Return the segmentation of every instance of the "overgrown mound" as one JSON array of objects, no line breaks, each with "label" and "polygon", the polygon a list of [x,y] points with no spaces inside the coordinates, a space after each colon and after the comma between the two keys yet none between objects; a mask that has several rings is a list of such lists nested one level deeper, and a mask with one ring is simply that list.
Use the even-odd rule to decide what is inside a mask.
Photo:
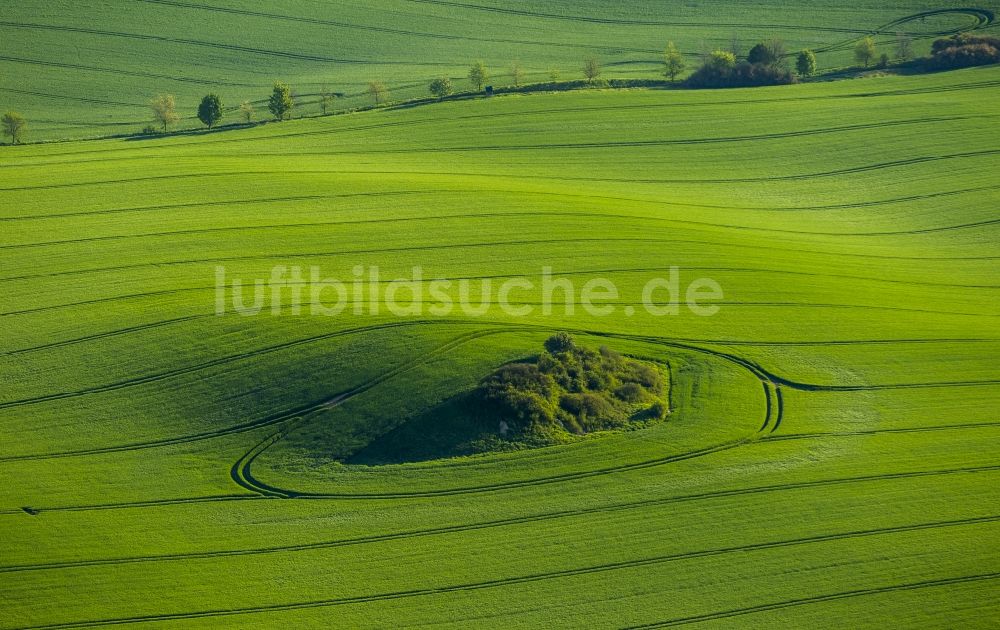
[{"label": "overgrown mound", "polygon": [[372,465],[421,461],[491,452],[548,446],[578,440],[585,434],[603,430],[641,428],[668,415],[669,372],[657,365],[625,357],[605,346],[598,351],[577,346],[569,335],[558,334],[545,341],[545,351],[533,359],[504,365],[482,380],[478,386],[414,417],[349,457],[346,463]]},{"label": "overgrown mound", "polygon": [[555,437],[564,432],[578,434],[623,427],[632,422],[664,418],[669,411],[665,396],[666,385],[663,373],[654,365],[625,357],[604,346],[597,351],[577,346],[568,334],[560,333],[545,341],[545,350],[534,362],[516,363],[502,366],[482,381],[476,393],[486,410],[495,414],[501,424],[501,434],[518,434],[533,438]]},{"label": "overgrown mound", "polygon": [[992,64],[1000,62],[1000,39],[994,37],[975,35],[965,33],[934,41],[932,47],[932,54],[928,64],[935,69],[948,69]]}]

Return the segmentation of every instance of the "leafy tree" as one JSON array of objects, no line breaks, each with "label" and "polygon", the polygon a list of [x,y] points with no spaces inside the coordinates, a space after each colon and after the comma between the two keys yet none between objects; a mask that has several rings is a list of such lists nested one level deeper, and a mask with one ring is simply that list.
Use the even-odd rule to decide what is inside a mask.
[{"label": "leafy tree", "polygon": [[747,61],[752,64],[756,64],[771,65],[774,61],[772,54],[768,47],[763,43],[758,43],[751,48],[747,56]]},{"label": "leafy tree", "polygon": [[855,47],[854,52],[854,56],[857,62],[862,64],[866,69],[875,58],[877,53],[874,39],[870,36],[865,36]]},{"label": "leafy tree", "polygon": [[685,63],[683,57],[671,40],[667,44],[664,55],[664,60],[665,66],[664,71],[664,75],[668,77],[672,83],[675,81],[677,76],[685,70]]},{"label": "leafy tree", "polygon": [[333,107],[335,101],[335,97],[325,85],[320,91],[320,99],[319,104],[322,115],[327,115]]},{"label": "leafy tree", "polygon": [[897,33],[896,50],[896,58],[901,61],[906,62],[911,60],[914,58],[913,45],[913,41],[911,37],[904,33]]},{"label": "leafy tree", "polygon": [[483,61],[477,61],[470,66],[469,79],[472,85],[476,87],[476,89],[481,91],[489,79],[489,73]]},{"label": "leafy tree", "polygon": [[250,101],[244,101],[239,105],[239,110],[241,118],[247,123],[251,122],[255,116],[255,109]]},{"label": "leafy tree", "polygon": [[197,114],[200,121],[210,129],[222,119],[223,115],[223,107],[220,97],[214,94],[204,96],[199,106]]},{"label": "leafy tree", "polygon": [[10,136],[12,144],[17,144],[22,141],[23,135],[27,125],[27,121],[20,113],[13,111],[7,111],[0,119],[3,126],[5,135]]},{"label": "leafy tree", "polygon": [[280,82],[276,82],[273,87],[272,94],[269,99],[268,106],[269,110],[276,120],[281,121],[290,116],[294,103],[289,85]]},{"label": "leafy tree", "polygon": [[366,92],[372,99],[375,105],[380,105],[386,101],[389,93],[387,88],[383,82],[379,81],[373,81],[368,84]]},{"label": "leafy tree", "polygon": [[815,73],[816,67],[816,59],[815,55],[811,50],[805,49],[800,52],[797,58],[796,67],[797,71],[800,76],[807,77]]},{"label": "leafy tree", "polygon": [[523,69],[519,61],[515,60],[511,66],[511,78],[515,87],[520,87],[524,79],[525,74]]},{"label": "leafy tree", "polygon": [[775,39],[768,42],[759,43],[750,49],[747,58],[747,62],[754,64],[758,64],[770,66],[782,64],[786,53],[784,42],[779,39]]},{"label": "leafy tree", "polygon": [[553,354],[570,351],[576,347],[572,336],[565,332],[558,332],[550,337],[544,342],[544,346],[547,351]]},{"label": "leafy tree", "polygon": [[710,53],[704,64],[707,67],[718,70],[730,70],[736,66],[736,56],[729,52],[720,50],[716,50]]},{"label": "leafy tree", "polygon": [[600,63],[597,59],[592,57],[587,59],[585,62],[583,72],[588,83],[593,83],[596,79],[600,77],[601,71]]},{"label": "leafy tree", "polygon": [[162,126],[164,132],[166,132],[169,125],[177,122],[180,119],[176,113],[175,99],[173,95],[167,94],[161,94],[154,97],[150,102],[150,106],[155,118]]},{"label": "leafy tree", "polygon": [[450,78],[446,77],[442,77],[432,81],[430,84],[429,89],[432,94],[440,99],[452,94],[453,92],[453,87]]}]

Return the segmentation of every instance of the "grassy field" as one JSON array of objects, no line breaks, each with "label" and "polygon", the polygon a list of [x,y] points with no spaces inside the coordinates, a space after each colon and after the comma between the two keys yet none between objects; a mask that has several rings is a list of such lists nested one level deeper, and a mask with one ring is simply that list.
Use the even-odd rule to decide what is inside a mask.
[{"label": "grassy field", "polygon": [[[998,242],[1000,66],[918,76],[890,76],[747,90],[596,90],[497,97],[150,139],[112,139],[0,147],[0,628],[169,627],[513,627],[992,628],[1000,617],[1000,483]],[[38,135],[102,133],[76,102],[22,94],[34,90],[134,104],[96,104],[110,125],[142,123],[145,85],[194,99],[216,75],[237,83],[228,102],[260,93],[277,74],[305,87],[327,79],[355,93],[374,68],[260,54],[247,66],[244,52],[169,40],[238,41],[255,48],[384,60],[385,79],[403,86],[414,73],[461,72],[466,57],[519,58],[535,73],[557,64],[570,71],[599,38],[623,73],[651,74],[661,41],[674,36],[688,52],[709,37],[780,32],[795,46],[835,43],[937,5],[886,2],[808,12],[760,4],[699,3],[664,15],[629,4],[531,3],[394,2],[327,15],[352,27],[321,23],[322,3],[284,2],[280,11],[303,20],[228,13],[180,2],[142,2],[90,12],[71,3],[4,11],[4,53],[64,61],[112,44],[101,71],[1,61],[3,95],[50,118]],[[547,336],[562,329],[592,348],[602,344],[669,369],[671,416],[647,429],[603,434],[548,448],[375,466],[348,463],[436,414],[500,364],[534,354]],[[425,277],[482,283],[551,272],[576,283],[607,277],[621,290],[611,316],[540,312],[541,290],[517,290],[514,301],[535,311],[518,317],[491,306],[483,314],[412,315],[347,311],[332,318],[290,311],[216,315],[218,266],[231,278],[266,279],[275,265],[321,267],[324,276],[351,279],[355,266],[379,266],[383,286],[420,265]],[[725,289],[718,314],[654,316],[639,305],[644,283],[678,266],[682,285],[709,276]],[[158,34],[162,41],[24,26],[26,22]],[[139,60],[146,71],[186,77],[175,82],[112,72]],[[561,45],[482,44],[509,35]],[[969,17],[951,13],[925,21],[943,30]]]},{"label": "grassy field", "polygon": [[229,110],[228,123],[237,120],[236,107],[244,100],[255,102],[260,118],[267,118],[265,100],[275,79],[290,82],[298,98],[297,115],[318,113],[319,93],[325,88],[338,95],[338,110],[368,105],[364,91],[369,81],[385,81],[394,100],[427,96],[427,83],[439,76],[454,77],[458,90],[468,89],[468,67],[476,58],[486,61],[496,85],[511,85],[510,67],[518,59],[529,81],[548,81],[553,69],[562,80],[581,79],[584,60],[593,55],[603,62],[607,78],[661,78],[662,53],[668,41],[674,41],[692,66],[710,49],[736,45],[744,53],[760,39],[782,38],[792,53],[806,47],[817,51],[819,69],[826,72],[855,64],[850,49],[861,37],[873,33],[882,50],[892,55],[899,32],[912,36],[916,53],[925,55],[934,36],[984,26],[992,32],[991,13],[999,9],[993,1],[971,10],[962,2],[864,1],[847,4],[710,0],[688,3],[569,1],[539,3],[522,1],[376,0],[359,5],[291,0],[274,7],[249,7],[239,1],[137,0],[86,3],[60,0],[46,3],[30,2],[9,3],[0,19],[0,109],[21,111],[31,121],[31,140],[134,134],[153,121],[147,103],[157,93],[176,94],[182,129],[200,126],[195,116],[199,99],[208,92],[218,92]]}]

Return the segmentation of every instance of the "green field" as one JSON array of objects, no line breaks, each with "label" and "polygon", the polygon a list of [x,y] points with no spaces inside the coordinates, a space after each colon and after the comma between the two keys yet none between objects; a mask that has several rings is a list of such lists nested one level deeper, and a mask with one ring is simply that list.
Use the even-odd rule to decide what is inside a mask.
[{"label": "green field", "polygon": [[[740,90],[591,90],[506,96],[346,114],[219,132],[0,147],[0,610],[0,628],[170,627],[829,628],[995,628],[1000,617],[1000,285],[998,281],[1000,66],[932,74],[884,76]],[[658,51],[669,36],[694,53],[700,42],[782,35],[791,47],[833,45],[820,64],[846,66],[851,51],[836,44],[941,5],[892,1],[851,6],[710,2],[658,9],[617,3],[389,1],[339,8],[298,0],[272,10],[286,19],[234,12],[239,3],[135,2],[120,6],[30,2],[4,8],[0,95],[30,118],[33,139],[93,135],[144,125],[144,98],[161,88],[191,102],[225,76],[227,104],[267,92],[273,78],[358,93],[374,71],[419,95],[429,74],[461,76],[471,57],[499,65],[516,56],[539,76],[555,65],[571,73],[590,52],[606,58],[608,76],[655,76]],[[670,417],[645,429],[593,434],[556,447],[365,466],[411,440],[496,367],[532,355],[556,330],[662,366],[669,374]],[[350,280],[355,267],[379,266],[382,288],[419,266],[425,278],[481,285],[551,271],[577,284],[606,277],[620,290],[612,315],[542,313],[539,287],[512,294],[532,314],[517,317],[492,304],[482,313],[400,315],[351,299],[345,312],[329,317],[291,310],[217,314],[217,269],[246,282],[268,278],[274,266],[320,267],[324,276]],[[644,284],[674,267],[683,285],[708,276],[725,290],[716,315],[652,315],[639,303]],[[969,13],[942,13],[904,24],[937,32],[974,26]],[[339,64],[273,54],[276,50],[374,62]],[[77,68],[86,49],[105,52],[102,70]],[[179,39],[252,46],[270,54],[191,44]]]},{"label": "green field", "polygon": [[564,80],[581,79],[584,60],[594,55],[605,65],[605,76],[619,78],[661,78],[662,54],[667,41],[674,41],[693,67],[700,54],[735,43],[744,54],[757,40],[783,38],[789,50],[816,49],[821,72],[854,65],[850,47],[869,33],[889,55],[900,32],[912,36],[916,53],[925,55],[934,37],[977,27],[995,34],[995,2],[971,8],[960,2],[862,0],[846,4],[712,0],[660,6],[637,0],[622,2],[554,0],[542,3],[525,0],[371,0],[362,5],[286,0],[274,6],[249,6],[237,0],[124,0],[120,2],[9,2],[0,18],[0,110],[17,109],[30,119],[33,140],[134,134],[152,121],[147,102],[158,93],[176,94],[182,129],[200,126],[195,116],[199,99],[210,90],[220,93],[234,123],[238,104],[245,100],[254,102],[261,118],[266,117],[265,100],[275,79],[291,83],[298,100],[296,115],[316,114],[323,87],[338,95],[337,110],[369,105],[364,91],[369,81],[383,80],[396,100],[427,96],[427,85],[433,77],[451,76],[459,90],[468,89],[467,71],[472,60],[484,59],[497,86],[511,85],[510,68],[515,59],[523,66],[527,81],[548,81],[552,69]]}]

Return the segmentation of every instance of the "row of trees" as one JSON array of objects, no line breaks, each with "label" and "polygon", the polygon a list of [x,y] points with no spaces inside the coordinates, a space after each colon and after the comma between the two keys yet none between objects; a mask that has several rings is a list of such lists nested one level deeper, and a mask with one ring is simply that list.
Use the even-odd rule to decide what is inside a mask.
[{"label": "row of trees", "polygon": [[[759,43],[753,46],[743,60],[739,60],[738,45],[735,39],[730,50],[716,50],[706,55],[701,65],[688,79],[688,84],[694,87],[728,87],[781,84],[794,82],[795,77],[788,65],[788,60],[793,56],[786,52],[784,43],[778,39]],[[878,59],[879,67],[887,67],[890,62],[889,54],[883,53],[880,57],[873,37],[867,36],[857,42],[853,50],[855,61],[867,69]],[[685,68],[684,59],[671,41],[667,47],[664,56],[664,73],[672,82]],[[795,55],[795,73],[800,77],[808,77],[816,73],[816,54],[811,50],[805,49]],[[912,39],[904,34],[899,34],[896,43],[896,60],[904,62],[910,61],[914,58]]]},{"label": "row of trees", "polygon": [[[470,67],[468,77],[471,85],[478,91],[482,91],[487,85],[491,77],[490,73],[484,62],[480,60],[473,63]],[[454,93],[454,86],[450,77],[442,76],[431,81],[428,87],[431,94],[436,97],[443,98]],[[599,79],[601,74],[601,63],[595,58],[588,58],[585,62],[583,68],[583,75],[588,83],[593,83]],[[526,76],[523,67],[519,61],[514,61],[510,66],[509,76],[514,87],[521,87]],[[558,70],[553,69],[548,72],[551,82],[557,82],[560,76]],[[368,91],[371,95],[371,86]],[[377,105],[379,100],[375,99]]]},{"label": "row of trees", "polygon": [[[177,113],[175,96],[169,94],[160,94],[151,99],[149,105],[155,119],[165,133],[169,126],[179,121],[180,117]],[[290,117],[294,102],[290,87],[279,82],[274,84],[271,96],[268,100],[268,109],[276,120],[283,120]],[[197,109],[197,117],[207,127],[211,129],[223,119],[225,110],[222,100],[217,94],[212,93],[203,97]],[[257,114],[251,101],[242,101],[237,110],[240,118],[244,122],[252,122]],[[324,109],[330,105],[325,94],[320,104]]]},{"label": "row of trees", "polygon": [[[697,87],[722,87],[790,83],[795,77],[787,66],[788,54],[782,41],[777,39],[755,44],[741,62],[738,41],[734,36],[730,50],[716,50],[705,56],[701,64],[688,79],[688,84]],[[1000,43],[994,38],[960,35],[936,41],[930,64],[947,67],[1000,62]],[[268,109],[276,121],[289,118],[295,104],[289,85],[277,82],[268,101]],[[867,35],[855,45],[853,52],[856,63],[868,68],[878,59],[878,65],[884,67],[891,61],[886,53],[879,55],[875,40]],[[174,96],[163,93],[149,102],[154,115],[164,131],[178,120]],[[224,116],[223,102],[217,94],[208,94],[202,100],[197,111],[197,118],[210,129],[218,124]],[[667,43],[663,56],[663,75],[673,82],[687,69],[686,59],[672,41]],[[483,91],[492,76],[485,63],[479,59],[470,66],[468,78],[475,91]],[[2,119],[5,133],[16,143],[22,138],[26,124],[22,115],[9,111]],[[816,57],[814,51],[806,49],[795,55],[795,73],[801,77],[809,77],[816,72]],[[904,62],[914,59],[912,38],[902,33],[896,36],[895,59]],[[365,91],[375,105],[385,104],[389,97],[389,90],[382,81],[371,81]],[[443,98],[454,93],[454,86],[450,77],[440,77],[430,82],[429,91],[434,97]],[[602,69],[598,58],[587,58],[583,66],[583,77],[591,85],[600,79]],[[332,110],[335,97],[325,86],[320,92],[319,107],[324,116]],[[526,77],[520,61],[514,61],[510,68],[509,77],[515,87],[520,87]],[[237,109],[242,122],[252,122],[257,114],[252,103],[244,100]],[[553,83],[559,80],[559,72],[551,69],[549,77]]]},{"label": "row of trees", "polygon": [[[791,83],[795,78],[787,64],[790,57],[781,39],[755,44],[741,61],[738,41],[735,35],[729,50],[716,50],[704,56],[702,63],[688,78],[688,84],[695,87],[723,87]],[[1000,62],[1000,40],[992,37],[961,34],[935,41],[927,64],[932,70]],[[277,81],[267,102],[267,109],[276,121],[290,118],[295,105],[291,88],[286,84]],[[867,69],[877,62],[881,68],[891,63],[888,53],[879,53],[874,37],[866,36],[857,42],[853,50],[855,61]],[[179,120],[174,95],[160,93],[149,102],[154,118],[164,131]],[[225,111],[221,98],[215,93],[203,96],[197,110],[197,118],[210,129],[222,121]],[[686,60],[673,42],[668,42],[663,54],[663,75],[673,82],[687,70]],[[14,144],[22,143],[27,127],[27,120],[19,112],[9,111],[0,118],[4,134]],[[795,73],[801,77],[812,76],[816,70],[816,55],[808,48],[795,55]],[[483,61],[476,61],[469,68],[468,79],[477,91],[482,91],[490,79],[490,72]],[[897,35],[894,52],[896,61],[908,62],[914,59],[912,37],[902,33]],[[371,81],[365,92],[377,106],[383,104],[389,99],[389,90],[382,81]],[[440,99],[454,93],[454,87],[450,78],[441,76],[429,84],[430,93]],[[600,80],[602,69],[598,58],[587,58],[583,66],[583,76],[589,85]],[[336,96],[325,87],[319,93],[319,110],[325,115],[333,109]],[[242,122],[251,123],[256,117],[254,105],[249,101],[243,101],[236,110]],[[514,87],[521,87],[526,73],[518,60],[511,64],[509,75]],[[551,69],[548,78],[554,83],[560,79],[558,70]]]}]

